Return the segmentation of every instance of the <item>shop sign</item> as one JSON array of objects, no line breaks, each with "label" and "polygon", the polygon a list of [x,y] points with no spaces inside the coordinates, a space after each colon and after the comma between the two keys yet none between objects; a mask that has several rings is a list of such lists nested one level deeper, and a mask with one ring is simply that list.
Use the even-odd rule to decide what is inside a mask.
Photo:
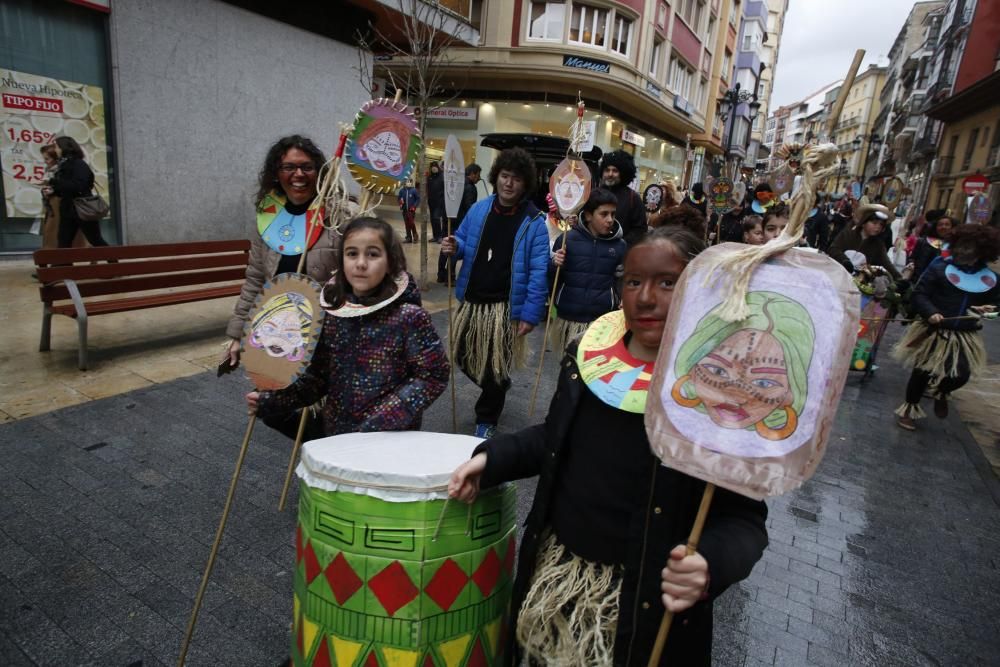
[{"label": "shop sign", "polygon": [[583,69],[595,72],[604,73],[610,73],[610,63],[604,61],[576,56],[563,55],[563,66],[579,69]]},{"label": "shop sign", "polygon": [[661,94],[661,90],[651,82],[646,81],[646,91],[655,97],[660,98]]},{"label": "shop sign", "polygon": [[988,187],[990,183],[989,179],[982,175],[978,174],[964,178],[962,185],[963,189],[966,194],[971,196],[979,192],[985,191]]},{"label": "shop sign", "polygon": [[[427,111],[427,118],[450,120],[473,121],[477,120],[477,109],[474,107],[437,107]],[[415,107],[414,113],[418,118],[421,114],[420,107]]]},{"label": "shop sign", "polygon": [[639,147],[645,147],[645,140],[643,136],[625,129],[622,129],[620,137],[624,142],[630,143]]},{"label": "shop sign", "polygon": [[83,149],[86,160],[94,172],[97,190],[108,199],[108,170],[103,88],[80,83],[53,79],[0,68],[0,162],[7,217],[12,218],[32,218],[42,215],[43,203],[40,188],[50,176],[41,153],[42,147],[53,142],[56,136],[64,135],[74,138]]},{"label": "shop sign", "polygon": [[691,105],[686,99],[679,95],[675,95],[674,102],[674,108],[688,115],[691,115],[692,113]]}]

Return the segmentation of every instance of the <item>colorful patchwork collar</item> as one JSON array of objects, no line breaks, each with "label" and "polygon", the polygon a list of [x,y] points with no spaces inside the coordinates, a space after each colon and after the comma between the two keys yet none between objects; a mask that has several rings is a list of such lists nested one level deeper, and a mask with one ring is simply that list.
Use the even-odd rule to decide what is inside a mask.
[{"label": "colorful patchwork collar", "polygon": [[[257,211],[257,229],[263,241],[273,250],[283,255],[298,255],[315,244],[323,229],[323,208],[310,206],[304,214],[294,215],[287,211],[285,207],[287,201],[285,195],[272,190],[263,199]],[[307,240],[306,236],[308,223],[310,233]]]},{"label": "colorful patchwork collar", "polygon": [[637,359],[628,352],[625,337],[627,330],[623,310],[616,310],[601,316],[588,327],[579,344],[576,361],[583,381],[590,391],[604,403],[614,408],[643,415],[654,364]]}]

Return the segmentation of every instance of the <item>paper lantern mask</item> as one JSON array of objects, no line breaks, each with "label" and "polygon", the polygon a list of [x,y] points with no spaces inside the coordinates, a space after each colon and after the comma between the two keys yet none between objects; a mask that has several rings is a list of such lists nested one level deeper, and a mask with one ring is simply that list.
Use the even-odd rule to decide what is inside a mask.
[{"label": "paper lantern mask", "polygon": [[974,196],[970,202],[968,208],[968,221],[978,224],[987,224],[992,216],[993,211],[991,203],[988,197],[984,193],[979,193]]},{"label": "paper lantern mask", "polygon": [[894,211],[900,202],[902,198],[904,186],[902,181],[896,176],[885,181],[882,188],[882,204],[886,206],[890,211]]},{"label": "paper lantern mask", "polygon": [[733,191],[734,186],[732,180],[727,177],[720,177],[712,181],[710,188],[711,199],[710,200],[710,205],[715,212],[721,214],[730,209],[730,197]]},{"label": "paper lantern mask", "polygon": [[591,175],[584,161],[579,159],[565,158],[554,170],[549,181],[549,191],[563,219],[575,214],[583,207],[590,195],[591,189]]},{"label": "paper lantern mask", "polygon": [[320,304],[320,287],[316,282],[301,274],[286,273],[279,275],[266,284],[257,299],[244,328],[244,333],[242,358],[248,375],[258,390],[276,390],[290,385],[302,374],[309,363],[317,343],[324,319],[324,312]]},{"label": "paper lantern mask", "polygon": [[446,216],[450,218],[456,217],[460,208],[466,180],[464,158],[460,143],[454,135],[449,134],[447,138],[443,162],[443,173]]},{"label": "paper lantern mask", "polygon": [[786,163],[770,174],[770,185],[776,197],[780,198],[781,196],[791,192],[794,186],[795,176],[795,171]]},{"label": "paper lantern mask", "polygon": [[387,99],[379,99],[365,103],[356,116],[353,130],[348,138],[346,156],[351,174],[363,188],[379,193],[395,192],[400,182],[410,177],[414,170],[417,158],[422,148],[422,142],[418,134],[418,127],[412,111],[404,104]]},{"label": "paper lantern mask", "polygon": [[658,210],[663,203],[664,195],[663,188],[658,184],[650,184],[645,190],[643,194],[643,200],[646,211],[651,212]]},{"label": "paper lantern mask", "polygon": [[861,186],[860,182],[855,181],[850,184],[850,194],[855,200],[860,199],[862,193]]},{"label": "paper lantern mask", "polygon": [[310,208],[303,214],[293,215],[284,208],[287,202],[285,195],[270,191],[263,199],[257,214],[257,228],[262,240],[273,250],[283,255],[298,255],[315,244],[323,230],[322,222],[324,214],[322,207]]},{"label": "paper lantern mask", "polygon": [[792,249],[755,268],[746,298],[750,315],[738,322],[728,322],[718,317],[723,297],[719,281],[706,282],[713,257],[737,251],[737,244],[723,244],[703,252],[688,266],[677,285],[654,372],[646,414],[646,426],[653,452],[674,469],[757,499],[794,489],[812,474],[824,451],[854,348],[859,322],[859,292],[847,273],[829,257]]}]

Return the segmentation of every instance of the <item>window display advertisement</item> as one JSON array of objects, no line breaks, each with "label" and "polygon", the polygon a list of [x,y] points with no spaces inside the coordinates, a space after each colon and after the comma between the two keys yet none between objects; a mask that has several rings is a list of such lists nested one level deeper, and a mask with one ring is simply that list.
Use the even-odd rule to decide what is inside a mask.
[{"label": "window display advertisement", "polygon": [[35,218],[43,213],[41,186],[52,175],[41,150],[62,135],[70,137],[79,143],[95,176],[95,189],[108,200],[108,172],[104,96],[102,87],[61,80],[0,68],[0,163],[7,218]]}]

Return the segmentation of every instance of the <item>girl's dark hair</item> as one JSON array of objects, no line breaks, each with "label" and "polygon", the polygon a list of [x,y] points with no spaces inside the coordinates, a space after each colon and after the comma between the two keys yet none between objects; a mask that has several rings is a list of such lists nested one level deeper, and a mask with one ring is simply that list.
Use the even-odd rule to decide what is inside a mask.
[{"label": "girl's dark hair", "polygon": [[762,224],[766,225],[766,224],[771,218],[780,217],[788,217],[789,213],[789,207],[783,202],[779,201],[767,209],[763,215]]},{"label": "girl's dark hair", "polygon": [[347,294],[351,292],[351,287],[345,278],[344,261],[344,249],[351,234],[363,230],[373,230],[378,234],[386,251],[388,266],[386,276],[372,297],[375,303],[391,296],[396,289],[395,278],[401,273],[406,271],[406,260],[401,241],[390,224],[377,217],[359,217],[352,220],[343,230],[338,254],[335,280],[330,281],[324,288],[323,298],[335,308],[339,308],[345,302]]},{"label": "girl's dark hair", "polygon": [[503,150],[492,165],[489,176],[489,181],[495,192],[500,171],[507,170],[515,173],[523,179],[525,186],[524,198],[530,197],[534,192],[538,184],[537,169],[533,159],[524,149],[516,147]]},{"label": "girl's dark hair", "polygon": [[662,213],[659,222],[658,228],[671,226],[685,228],[700,238],[704,238],[706,229],[706,218],[698,209],[688,205],[678,205],[667,209]]},{"label": "girl's dark hair", "polygon": [[953,252],[958,245],[973,245],[977,252],[977,258],[980,262],[989,263],[997,260],[1000,256],[1000,230],[990,226],[975,224],[957,224],[949,240],[949,244]]},{"label": "girl's dark hair", "polygon": [[67,136],[60,136],[55,138],[55,144],[58,146],[63,158],[75,158],[84,159],[84,154],[82,149],[74,138]]},{"label": "girl's dark hair", "polygon": [[758,226],[763,227],[763,222],[761,217],[756,215],[745,216],[742,222],[742,230],[744,234],[748,233]]},{"label": "girl's dark hair", "polygon": [[265,196],[278,186],[278,171],[283,157],[289,150],[294,148],[302,151],[310,157],[318,173],[322,168],[326,161],[324,154],[309,138],[297,134],[281,138],[270,147],[265,158],[264,164],[259,173],[258,184],[258,190],[254,197],[255,207],[259,207]]},{"label": "girl's dark hair", "polygon": [[592,190],[588,199],[584,205],[581,213],[588,213],[593,214],[601,205],[613,205],[617,207],[618,202],[617,197],[610,191],[602,188],[598,188]]},{"label": "girl's dark hair", "polygon": [[644,235],[627,249],[623,262],[634,249],[641,246],[665,241],[671,243],[678,251],[681,258],[687,263],[705,249],[706,245],[702,238],[684,226],[673,225],[656,227]]}]

